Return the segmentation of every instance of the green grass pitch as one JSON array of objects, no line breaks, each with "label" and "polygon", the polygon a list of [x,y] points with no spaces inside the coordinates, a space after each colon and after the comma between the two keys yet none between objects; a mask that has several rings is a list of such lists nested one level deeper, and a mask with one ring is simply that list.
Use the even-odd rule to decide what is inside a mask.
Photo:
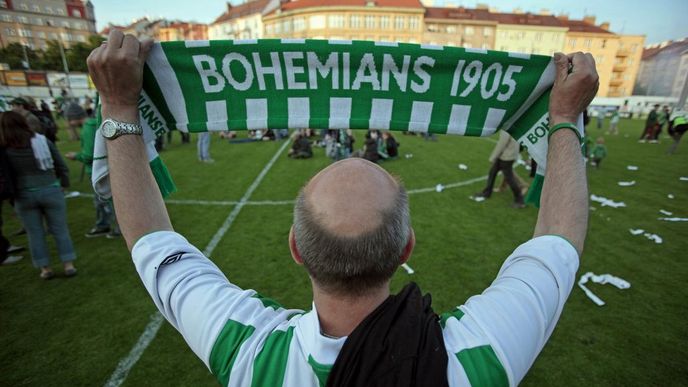
[{"label": "green grass pitch", "polygon": [[[598,171],[588,166],[590,193],[626,203],[624,208],[602,207],[593,201],[587,242],[578,276],[588,271],[617,275],[633,284],[627,291],[592,283],[588,286],[608,304],[598,308],[575,286],[553,335],[522,384],[526,386],[561,385],[639,386],[654,385],[668,386],[688,384],[687,263],[688,223],[658,221],[660,208],[680,217],[688,217],[688,182],[678,178],[688,175],[688,144],[682,144],[675,155],[665,155],[671,141],[664,137],[660,145],[637,143],[643,122],[622,119],[620,136],[606,135],[591,124],[590,135],[605,136],[609,154]],[[78,277],[41,281],[26,252],[23,262],[0,268],[0,386],[102,386],[140,337],[156,310],[138,278],[122,240],[86,239],[83,234],[92,227],[95,215],[90,197],[68,198],[68,222],[78,255]],[[484,181],[439,191],[410,194],[412,220],[418,243],[409,264],[416,272],[412,276],[400,269],[392,279],[393,292],[409,281],[416,281],[424,292],[432,293],[436,312],[450,310],[489,285],[508,253],[531,236],[538,210],[532,207],[521,210],[511,209],[511,192],[496,193],[490,200],[478,204],[467,197],[483,188]],[[306,273],[291,261],[287,241],[293,206],[247,204],[212,253],[212,260],[239,286],[253,288],[288,307],[310,309],[310,285]],[[196,161],[195,136],[190,144],[181,145],[176,132],[172,145],[161,153],[180,191],[169,198],[179,200],[238,201],[281,146],[282,142],[230,144],[213,135],[211,151],[215,164],[203,164]],[[402,179],[409,190],[461,182],[485,176],[490,166],[487,159],[495,143],[490,139],[439,136],[437,143],[398,134],[401,157],[382,166]],[[215,386],[214,378],[187,347],[178,333],[166,322],[126,378],[125,386]],[[312,160],[293,160],[281,155],[249,199],[253,202],[293,200],[305,181],[331,162],[318,147]],[[231,213],[232,205],[169,204],[168,208],[176,229],[202,250]],[[81,164],[69,161],[73,190],[91,193],[88,178],[79,181]],[[7,203],[3,208],[5,236],[20,227]],[[663,244],[630,234],[629,228],[639,228],[662,236]],[[62,152],[78,149],[78,143],[63,141],[58,145]],[[9,238],[13,244],[27,245],[26,236]],[[633,187],[620,187],[618,181],[637,181]],[[529,181],[522,165],[516,172]],[[362,146],[362,133],[357,133],[357,147]],[[457,168],[459,162],[468,165],[468,171]],[[638,171],[626,170],[628,165],[638,165]],[[54,266],[59,275],[62,270],[54,259]]]}]

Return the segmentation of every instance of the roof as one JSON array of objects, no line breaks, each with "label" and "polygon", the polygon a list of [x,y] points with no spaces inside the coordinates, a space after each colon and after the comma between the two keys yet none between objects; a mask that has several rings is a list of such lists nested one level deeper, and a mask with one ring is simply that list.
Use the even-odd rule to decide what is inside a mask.
[{"label": "roof", "polygon": [[227,11],[226,11],[210,24],[215,24],[225,22],[233,19],[242,17],[253,14],[260,13],[263,11],[270,1],[268,0],[251,0],[239,5],[234,6],[230,6]]},{"label": "roof", "polygon": [[322,0],[293,0],[281,3],[281,10],[285,11],[290,10],[314,7],[327,6],[352,6],[363,7],[368,6],[368,3],[374,3],[374,7],[416,8],[420,9],[424,8],[420,0],[328,0],[326,3]]},{"label": "roof", "polygon": [[644,48],[642,55],[642,60],[648,59],[660,53],[660,52],[669,50],[684,51],[688,49],[688,38],[678,41],[671,41],[661,44],[659,44]]},{"label": "roof", "polygon": [[500,24],[522,25],[541,26],[560,27],[565,28],[566,26],[562,24],[562,21],[556,17],[551,15],[541,15],[529,13],[489,13],[489,17]]},{"label": "roof", "polygon": [[461,7],[456,8],[442,7],[426,7],[425,19],[445,19],[468,20],[475,20],[479,21],[492,22],[490,18],[490,12],[486,9],[473,9]]},{"label": "roof", "polygon": [[587,22],[583,20],[559,19],[563,26],[568,27],[570,32],[598,33],[604,33],[612,35],[615,34],[601,27]]}]

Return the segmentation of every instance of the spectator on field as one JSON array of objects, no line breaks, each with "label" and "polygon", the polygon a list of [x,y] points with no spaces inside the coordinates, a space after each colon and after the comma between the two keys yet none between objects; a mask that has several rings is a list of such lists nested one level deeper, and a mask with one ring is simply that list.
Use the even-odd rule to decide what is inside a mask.
[{"label": "spectator on field", "polygon": [[207,132],[202,132],[198,133],[197,144],[197,154],[199,161],[206,163],[214,163],[214,161],[210,155],[210,150],[211,133],[206,131]]},{"label": "spectator on field", "polygon": [[658,110],[660,105],[656,103],[653,108],[648,115],[646,121],[644,130],[640,137],[639,142],[644,142],[649,139],[651,140],[654,136],[655,131],[657,131],[659,116]]},{"label": "spectator on field", "polygon": [[385,148],[385,152],[389,159],[396,159],[398,156],[398,150],[399,144],[396,140],[394,136],[388,131],[382,132],[382,137],[384,142]]},{"label": "spectator on field", "polygon": [[[94,197],[94,204],[96,211],[96,221],[94,227],[84,235],[88,238],[104,236],[110,239],[117,238],[121,236],[117,223],[111,202],[102,198],[95,194]],[[64,155],[67,159],[79,161],[84,164],[85,171],[90,180],[92,170],[95,139],[97,131],[97,120],[94,118],[90,118],[85,121],[81,131],[81,147],[79,152],[69,152]]]},{"label": "spectator on field", "polygon": [[54,237],[59,257],[63,264],[65,276],[70,277],[77,274],[73,262],[76,258],[67,223],[66,205],[62,189],[69,186],[68,170],[55,145],[40,134],[33,132],[22,115],[12,112],[4,112],[0,121],[0,145],[6,148],[10,168],[16,179],[15,209],[27,232],[32,259],[35,267],[40,268],[40,278],[48,280],[55,276],[50,264],[49,251],[46,242],[44,223],[47,223],[48,231]]},{"label": "spectator on field", "polygon": [[601,107],[597,109],[596,114],[597,129],[602,129],[606,111],[604,108]]},{"label": "spectator on field", "polygon": [[519,143],[505,131],[500,131],[500,137],[494,149],[489,158],[489,162],[493,164],[488,175],[487,185],[481,192],[475,195],[475,197],[481,197],[487,199],[491,197],[498,172],[502,172],[507,183],[510,187],[514,197],[514,202],[511,207],[518,208],[524,208],[525,206],[522,190],[518,182],[514,176],[513,165],[519,154]]},{"label": "spectator on field", "polygon": [[611,134],[618,135],[618,125],[620,118],[619,107],[617,107],[613,112],[610,121],[610,127],[608,132],[606,133]]},{"label": "spectator on field", "polygon": [[[156,306],[222,384],[305,386],[422,385],[426,386],[485,385],[519,385],[552,333],[574,284],[587,230],[589,204],[585,173],[575,121],[597,92],[598,79],[591,54],[555,55],[555,82],[548,101],[551,125],[563,125],[549,137],[547,170],[533,239],[514,249],[487,290],[439,317],[433,310],[430,296],[424,297],[416,284],[408,284],[398,295],[389,295],[393,273],[411,257],[415,244],[406,191],[400,183],[379,166],[356,157],[334,163],[314,176],[297,196],[288,243],[293,260],[306,269],[313,291],[313,309],[307,312],[283,307],[257,293],[232,284],[213,262],[173,229],[162,198],[151,173],[141,135],[123,135],[107,140],[111,188],[120,225],[138,273]],[[132,124],[138,123],[137,101],[141,89],[143,66],[153,41],[140,44],[136,38],[112,29],[105,46],[97,47],[88,60],[89,72],[102,97],[102,117]],[[467,227],[458,215],[449,243],[461,243],[461,231]]]},{"label": "spectator on field", "polygon": [[673,144],[671,146],[666,153],[672,154],[674,153],[682,137],[688,129],[688,112],[684,111],[675,112],[669,126],[669,133],[673,140]]},{"label": "spectator on field", "polygon": [[[7,201],[11,204],[14,200],[15,195],[14,182],[14,177],[11,171],[8,158],[4,147],[0,147],[0,265],[9,265],[17,262],[24,257],[20,255],[9,255],[22,250],[25,248],[18,246],[13,246],[4,235],[2,230],[3,224],[2,212],[3,206],[3,202]],[[2,114],[0,111],[0,117]]]},{"label": "spectator on field", "polygon": [[79,131],[85,120],[87,116],[85,110],[81,107],[76,99],[70,99],[65,99],[63,114],[67,122],[68,126],[69,137],[70,141],[75,141],[79,140]]},{"label": "spectator on field", "polygon": [[604,137],[598,137],[594,146],[591,151],[591,155],[592,165],[598,170],[602,161],[607,155],[607,150],[604,144],[605,142]]},{"label": "spectator on field", "polygon": [[40,121],[37,116],[30,111],[30,105],[27,99],[19,97],[9,101],[13,111],[21,115],[26,120],[27,124],[31,130],[37,133],[43,134],[43,129]]},{"label": "spectator on field", "polygon": [[292,158],[299,159],[311,158],[313,156],[311,144],[307,137],[306,137],[305,133],[300,132],[295,135],[294,141],[291,148],[288,153],[288,156]]},{"label": "spectator on field", "polygon": [[375,130],[369,130],[366,134],[365,138],[364,147],[363,158],[376,164],[380,159],[380,155],[378,151],[378,147],[379,141],[378,142],[379,135],[379,131]]}]

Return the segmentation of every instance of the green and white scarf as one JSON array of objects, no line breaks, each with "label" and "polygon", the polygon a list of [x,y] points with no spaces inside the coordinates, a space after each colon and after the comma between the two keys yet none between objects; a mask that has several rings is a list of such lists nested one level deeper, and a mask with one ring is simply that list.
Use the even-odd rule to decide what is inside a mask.
[{"label": "green and white scarf", "polygon": [[[548,96],[556,74],[552,57],[474,49],[425,45],[361,41],[285,39],[167,42],[154,45],[144,68],[143,90],[139,102],[140,119],[144,129],[152,168],[164,195],[175,189],[152,144],[153,138],[174,129],[186,132],[297,128],[330,129],[373,129],[424,132],[473,136],[490,136],[498,130],[505,130],[528,150],[538,164],[538,174],[530,201],[537,203],[546,164],[548,121]],[[110,196],[105,145],[102,136],[97,136],[93,180],[95,191],[106,197]],[[577,125],[582,129],[582,117]]]}]

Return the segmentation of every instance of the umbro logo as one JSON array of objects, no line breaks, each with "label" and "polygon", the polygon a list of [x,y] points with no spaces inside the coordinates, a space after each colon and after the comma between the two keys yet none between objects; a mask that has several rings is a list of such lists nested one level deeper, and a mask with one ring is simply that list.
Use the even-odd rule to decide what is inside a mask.
[{"label": "umbro logo", "polygon": [[186,252],[179,252],[165,258],[160,264],[160,266],[172,264],[180,260],[185,253]]}]

